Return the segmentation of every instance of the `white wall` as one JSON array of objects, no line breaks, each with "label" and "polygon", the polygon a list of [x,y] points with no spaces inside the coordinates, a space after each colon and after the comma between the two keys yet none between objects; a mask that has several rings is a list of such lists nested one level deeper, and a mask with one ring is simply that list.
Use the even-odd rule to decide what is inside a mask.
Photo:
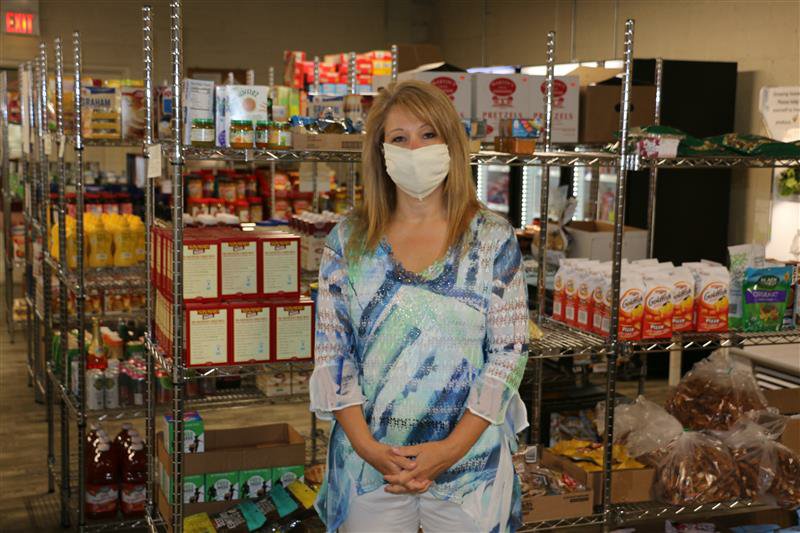
[{"label": "white wall", "polygon": [[[548,30],[556,30],[558,62],[567,62],[575,58],[584,61],[621,57],[625,19],[635,18],[635,56],[673,59],[735,61],[738,65],[736,116],[736,132],[765,134],[758,111],[758,90],[763,86],[800,85],[800,1],[790,0],[577,0],[574,37],[572,30],[573,0],[537,0],[523,1],[487,0],[485,14],[486,36],[486,64],[543,64],[545,37]],[[729,221],[729,240],[731,244],[767,240],[769,214],[770,174],[768,170],[735,171],[731,191],[731,213]],[[438,0],[439,38],[445,57],[456,65],[476,65],[481,63],[482,55],[481,37],[484,18],[484,1]]]}]

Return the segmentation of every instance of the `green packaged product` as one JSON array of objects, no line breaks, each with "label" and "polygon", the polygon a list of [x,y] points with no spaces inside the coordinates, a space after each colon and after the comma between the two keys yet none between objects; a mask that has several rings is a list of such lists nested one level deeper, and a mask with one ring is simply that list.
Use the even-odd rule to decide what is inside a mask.
[{"label": "green packaged product", "polygon": [[761,331],[777,331],[781,329],[792,282],[793,269],[789,266],[779,267],[751,268],[746,269],[743,285],[743,329],[750,332]]},{"label": "green packaged product", "polygon": [[239,472],[224,472],[222,473],[214,473],[206,474],[207,497],[206,502],[219,501],[231,501],[239,499]]},{"label": "green packaged product", "polygon": [[[205,433],[203,420],[197,411],[191,411],[184,413],[183,417],[184,425],[184,432],[183,436],[184,446],[184,453],[202,453],[205,449]],[[167,448],[169,453],[174,453],[173,445],[174,439],[174,427],[172,415],[165,415],[165,419],[168,429],[168,435]]]},{"label": "green packaged product", "polygon": [[260,498],[266,495],[269,491],[272,485],[272,470],[268,468],[264,469],[259,469],[243,471],[239,472],[239,480],[241,499],[254,498]]},{"label": "green packaged product", "polygon": [[286,487],[296,480],[304,481],[304,468],[303,464],[298,466],[290,466],[276,467],[272,469],[272,483],[273,487],[279,484]]},{"label": "green packaged product", "polygon": [[748,134],[729,133],[722,135],[708,138],[709,141],[722,145],[728,149],[740,154],[752,156],[773,157],[800,157],[800,147],[790,143],[785,143],[761,136]]}]

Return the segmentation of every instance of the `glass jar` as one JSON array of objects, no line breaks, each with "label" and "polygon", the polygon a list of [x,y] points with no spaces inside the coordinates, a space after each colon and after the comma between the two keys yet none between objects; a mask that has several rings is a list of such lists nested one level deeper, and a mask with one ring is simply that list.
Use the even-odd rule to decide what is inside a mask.
[{"label": "glass jar", "polygon": [[258,196],[258,182],[256,176],[251,174],[246,176],[246,196]]},{"label": "glass jar", "polygon": [[220,199],[226,202],[234,202],[237,198],[237,193],[236,191],[237,187],[235,182],[227,179],[220,179],[218,183],[218,193]]},{"label": "glass jar", "polygon": [[232,120],[230,127],[230,147],[238,149],[249,149],[254,147],[254,130],[252,121],[248,120]]},{"label": "glass jar", "polygon": [[269,122],[269,147],[273,149],[280,149],[280,125],[276,122]]},{"label": "glass jar", "polygon": [[242,199],[237,201],[233,203],[234,212],[232,213],[239,217],[240,222],[245,223],[250,221],[250,203],[246,200]]},{"label": "glass jar", "polygon": [[203,197],[203,178],[198,176],[189,176],[186,178],[187,188],[187,197],[190,199]]},{"label": "glass jar", "polygon": [[194,118],[192,122],[190,133],[190,142],[192,146],[201,147],[215,147],[215,127],[213,119],[201,118]]},{"label": "glass jar", "polygon": [[255,141],[256,147],[261,148],[269,148],[269,122],[265,121],[257,121],[256,125],[255,134]]},{"label": "glass jar", "polygon": [[292,145],[292,136],[291,127],[288,122],[284,122],[279,125],[278,130],[278,134],[279,138],[278,143],[281,149],[291,149]]}]

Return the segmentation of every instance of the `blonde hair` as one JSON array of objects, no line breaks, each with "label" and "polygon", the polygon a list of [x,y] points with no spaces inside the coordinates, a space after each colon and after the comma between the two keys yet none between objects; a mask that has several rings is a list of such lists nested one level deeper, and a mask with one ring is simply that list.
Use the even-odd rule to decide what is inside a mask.
[{"label": "blonde hair", "polygon": [[473,216],[480,208],[470,167],[468,143],[464,127],[452,103],[445,93],[431,84],[418,81],[407,81],[391,84],[375,98],[366,121],[366,136],[362,155],[364,196],[363,205],[355,211],[352,230],[348,244],[348,251],[351,258],[355,258],[366,252],[374,251],[384,234],[396,205],[397,197],[396,186],[387,173],[383,152],[385,121],[390,110],[398,106],[430,125],[439,137],[447,144],[450,156],[450,168],[444,183],[444,200],[448,221],[447,249],[457,243],[468,229]]}]

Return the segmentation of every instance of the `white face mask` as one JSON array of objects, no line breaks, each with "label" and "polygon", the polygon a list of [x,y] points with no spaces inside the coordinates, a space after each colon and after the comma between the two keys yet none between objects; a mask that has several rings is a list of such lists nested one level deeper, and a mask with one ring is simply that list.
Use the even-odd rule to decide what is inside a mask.
[{"label": "white face mask", "polygon": [[390,144],[384,143],[384,154],[387,172],[398,188],[413,197],[422,200],[429,195],[443,182],[449,171],[450,158],[447,144],[436,144],[412,150]]}]

